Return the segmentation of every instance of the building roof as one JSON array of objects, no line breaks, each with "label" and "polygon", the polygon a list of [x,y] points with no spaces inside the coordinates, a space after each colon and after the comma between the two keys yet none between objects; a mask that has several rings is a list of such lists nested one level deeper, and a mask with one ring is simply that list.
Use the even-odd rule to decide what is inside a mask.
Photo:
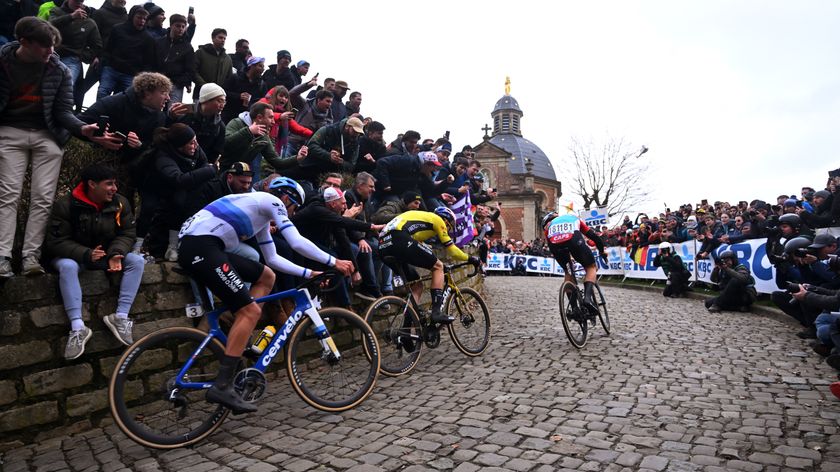
[{"label": "building roof", "polygon": [[519,107],[517,100],[513,97],[509,95],[505,95],[497,101],[494,107],[493,111],[508,110],[515,110],[521,113],[523,112]]},{"label": "building roof", "polygon": [[[511,174],[526,174],[525,158],[529,158],[534,163],[532,172],[534,176],[556,181],[556,175],[553,167],[550,161],[544,152],[534,143],[520,136],[510,133],[499,133],[491,137],[489,142],[503,149],[511,154],[513,158],[508,160],[508,169]],[[518,106],[511,96],[502,98],[510,98],[518,110]]]}]

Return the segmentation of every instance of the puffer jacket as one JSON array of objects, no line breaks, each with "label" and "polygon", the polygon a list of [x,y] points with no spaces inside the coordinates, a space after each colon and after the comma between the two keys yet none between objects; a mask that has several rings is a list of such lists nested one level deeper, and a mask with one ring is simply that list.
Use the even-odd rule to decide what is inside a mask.
[{"label": "puffer jacket", "polygon": [[155,70],[166,76],[172,81],[174,86],[180,88],[188,86],[192,83],[193,78],[195,74],[195,52],[186,35],[173,41],[168,34],[167,35],[154,41],[154,58]]},{"label": "puffer jacket", "polygon": [[111,202],[105,204],[101,209],[88,199],[84,192],[84,183],[80,183],[71,193],[60,198],[54,203],[45,242],[45,251],[51,258],[69,258],[88,268],[105,268],[100,264],[91,263],[90,253],[96,246],[102,246],[106,253],[105,262],[114,255],[124,255],[129,252],[136,238],[136,232],[131,207],[127,199],[117,193]]},{"label": "puffer jacket", "polygon": [[112,68],[118,72],[125,74],[134,75],[152,68],[154,61],[153,55],[154,51],[154,39],[144,30],[137,30],[134,26],[132,20],[140,8],[138,4],[131,8],[125,22],[117,25],[112,29],[104,49],[104,65]]},{"label": "puffer jacket", "polygon": [[[72,112],[74,104],[73,97],[73,86],[70,72],[65,65],[60,62],[58,55],[52,54],[47,63],[43,74],[41,83],[44,117],[47,128],[51,133],[59,146],[63,147],[72,135],[81,136],[81,129],[85,123],[79,120]],[[0,115],[8,105],[11,95],[11,84],[9,78],[9,71],[13,55],[20,46],[20,42],[14,41],[0,47]]]},{"label": "puffer jacket", "polygon": [[100,56],[103,46],[102,40],[96,23],[92,17],[93,9],[89,7],[83,6],[88,16],[84,19],[73,19],[69,4],[65,1],[61,6],[53,8],[50,13],[50,23],[60,31],[62,40],[56,51],[61,57],[72,56],[78,57],[85,63],[89,63],[95,58]]}]

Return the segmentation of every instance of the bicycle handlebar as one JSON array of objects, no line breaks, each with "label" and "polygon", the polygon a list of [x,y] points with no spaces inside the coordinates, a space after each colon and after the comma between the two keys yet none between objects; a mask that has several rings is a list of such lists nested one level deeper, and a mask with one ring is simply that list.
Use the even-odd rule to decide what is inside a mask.
[{"label": "bicycle handlebar", "polygon": [[450,265],[445,265],[444,268],[445,272],[450,272],[459,268],[469,265],[473,266],[474,269],[472,273],[468,274],[467,277],[470,278],[476,276],[479,272],[480,264],[474,264],[469,261],[465,261],[456,264]]},{"label": "bicycle handlebar", "polygon": [[306,280],[294,288],[298,290],[310,287],[318,287],[318,291],[322,293],[328,293],[337,289],[339,285],[338,283],[333,284],[325,288],[321,286],[322,283],[335,277],[343,277],[344,275],[339,271],[335,269],[329,269],[316,276]]}]

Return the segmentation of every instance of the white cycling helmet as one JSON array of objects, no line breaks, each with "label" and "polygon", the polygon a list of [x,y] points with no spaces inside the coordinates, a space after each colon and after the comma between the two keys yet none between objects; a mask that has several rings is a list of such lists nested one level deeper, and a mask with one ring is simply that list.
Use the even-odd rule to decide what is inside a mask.
[{"label": "white cycling helmet", "polygon": [[661,242],[658,246],[659,250],[663,250],[667,249],[668,250],[672,250],[672,246],[671,243],[667,242]]},{"label": "white cycling helmet", "polygon": [[288,196],[293,203],[299,206],[303,205],[305,198],[305,194],[301,185],[294,180],[287,177],[280,176],[275,178],[270,182],[268,187],[270,192],[279,198],[283,195]]}]

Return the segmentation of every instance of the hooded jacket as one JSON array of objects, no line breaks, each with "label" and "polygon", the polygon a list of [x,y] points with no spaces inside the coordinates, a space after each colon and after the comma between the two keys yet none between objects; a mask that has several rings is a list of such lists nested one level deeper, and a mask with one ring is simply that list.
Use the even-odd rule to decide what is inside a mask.
[{"label": "hooded jacket", "polygon": [[[200,88],[206,83],[214,83],[222,86],[232,74],[232,63],[230,57],[225,53],[225,49],[217,50],[211,42],[198,48],[195,54],[196,65],[195,70],[194,81],[196,85],[194,92],[194,97],[198,97]],[[236,97],[229,97],[230,101]]]},{"label": "hooded jacket", "polygon": [[249,112],[243,112],[236,118],[230,121],[226,128],[224,150],[222,155],[220,169],[227,169],[235,162],[250,162],[259,154],[278,172],[293,167],[296,161],[296,156],[282,158],[278,155],[268,135],[254,136],[249,129],[252,122]]},{"label": "hooded jacket", "polygon": [[141,6],[132,7],[125,22],[113,27],[104,50],[104,65],[124,74],[135,75],[142,71],[149,70],[153,67],[154,59],[154,41],[145,29],[137,30],[133,24],[133,20]]},{"label": "hooded jacket", "polygon": [[299,82],[295,83],[291,70],[288,68],[280,72],[279,74],[276,72],[277,68],[277,64],[273,64],[266,69],[262,76],[263,79],[269,89],[279,85],[285,86],[288,90],[292,90]]},{"label": "hooded jacket", "polygon": [[191,85],[195,72],[195,52],[186,35],[186,34],[173,41],[169,34],[154,41],[154,69],[169,78],[177,89]]},{"label": "hooded jacket", "polygon": [[110,0],[105,0],[100,8],[93,11],[92,18],[96,22],[103,45],[107,44],[108,40],[113,29],[117,24],[124,23],[128,17],[127,10],[123,7],[117,7],[113,6]]},{"label": "hooded jacket", "polygon": [[88,14],[87,18],[81,19],[74,19],[67,0],[59,7],[53,8],[50,13],[50,23],[60,31],[62,40],[56,51],[60,57],[75,56],[85,63],[89,63],[95,58],[100,56],[103,46],[102,40],[96,23],[92,17],[93,9],[82,5],[83,10]]},{"label": "hooded jacket", "polygon": [[[41,93],[43,104],[44,118],[47,128],[53,136],[57,144],[62,147],[67,143],[71,135],[81,136],[81,128],[85,123],[76,118],[72,112],[74,104],[72,79],[69,69],[61,63],[57,54],[52,54],[45,66],[41,83]],[[12,94],[9,70],[13,65],[13,55],[20,46],[20,42],[14,41],[0,47],[0,114],[2,114],[8,105]]]}]

